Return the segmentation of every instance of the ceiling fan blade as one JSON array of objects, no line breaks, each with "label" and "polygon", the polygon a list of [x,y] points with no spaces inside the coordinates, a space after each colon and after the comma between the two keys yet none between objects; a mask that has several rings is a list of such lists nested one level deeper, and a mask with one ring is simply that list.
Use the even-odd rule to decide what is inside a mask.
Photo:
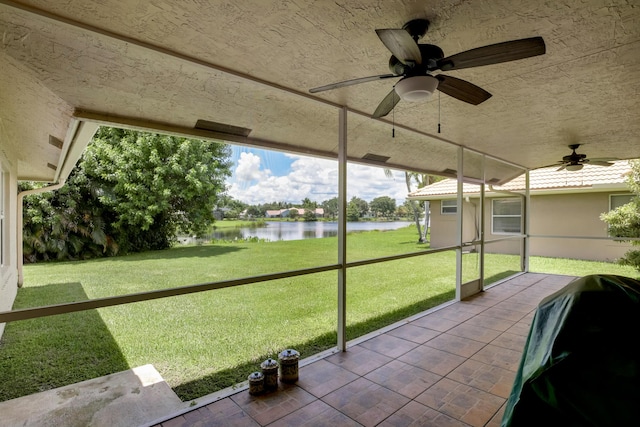
[{"label": "ceiling fan blade", "polygon": [[444,93],[457,99],[474,105],[477,105],[489,99],[492,95],[483,89],[467,81],[457,78],[440,74],[435,76],[440,81],[437,89]]},{"label": "ceiling fan blade", "polygon": [[390,112],[391,112],[400,100],[400,97],[396,94],[395,89],[392,89],[385,97],[378,106],[372,116],[374,118],[378,118],[386,116]]},{"label": "ceiling fan blade", "polygon": [[592,159],[588,161],[588,164],[592,165],[603,166],[612,166],[613,164],[613,163],[606,161],[600,160],[596,160]]},{"label": "ceiling fan blade", "polygon": [[596,161],[605,162],[612,162],[620,160],[619,158],[611,157],[601,157],[597,158],[590,158],[591,163],[592,162]]},{"label": "ceiling fan blade", "polygon": [[397,75],[391,74],[386,74],[382,75],[379,75],[359,78],[338,82],[319,87],[313,88],[308,91],[311,93],[315,93],[344,87],[372,81],[385,79],[397,77],[402,77]]},{"label": "ceiling fan blade", "polygon": [[403,29],[376,29],[375,31],[382,42],[401,63],[406,64],[409,62],[421,64],[422,60],[420,49],[418,45],[407,31]]},{"label": "ceiling fan blade", "polygon": [[517,60],[544,54],[546,50],[546,46],[542,37],[533,37],[524,39],[510,41],[484,46],[455,54],[437,61],[437,69],[445,71],[488,65]]},{"label": "ceiling fan blade", "polygon": [[556,171],[560,171],[565,169],[567,165],[565,164],[563,164],[563,165],[556,170]]}]

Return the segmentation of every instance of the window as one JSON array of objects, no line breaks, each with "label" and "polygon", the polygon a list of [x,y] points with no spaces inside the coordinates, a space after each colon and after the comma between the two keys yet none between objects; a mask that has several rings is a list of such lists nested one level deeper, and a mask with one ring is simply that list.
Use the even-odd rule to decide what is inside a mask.
[{"label": "window", "polygon": [[492,234],[520,234],[522,230],[521,224],[522,214],[522,206],[520,198],[507,198],[503,199],[492,199]]},{"label": "window", "polygon": [[621,194],[617,195],[610,195],[609,206],[609,210],[613,210],[630,202],[633,196],[632,194]]},{"label": "window", "polygon": [[456,214],[457,212],[457,200],[453,199],[451,200],[442,200],[441,203],[441,214],[446,215],[452,214]]}]

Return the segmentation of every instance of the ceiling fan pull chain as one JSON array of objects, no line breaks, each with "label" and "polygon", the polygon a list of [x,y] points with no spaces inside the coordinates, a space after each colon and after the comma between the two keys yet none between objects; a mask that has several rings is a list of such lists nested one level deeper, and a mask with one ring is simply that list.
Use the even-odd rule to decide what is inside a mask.
[{"label": "ceiling fan pull chain", "polygon": [[[392,111],[392,138],[395,138],[395,107]],[[395,98],[395,91],[394,89],[394,95],[393,95]],[[395,86],[394,87],[395,89]]]},{"label": "ceiling fan pull chain", "polygon": [[442,133],[441,132],[440,108],[440,91],[438,91],[438,134]]}]

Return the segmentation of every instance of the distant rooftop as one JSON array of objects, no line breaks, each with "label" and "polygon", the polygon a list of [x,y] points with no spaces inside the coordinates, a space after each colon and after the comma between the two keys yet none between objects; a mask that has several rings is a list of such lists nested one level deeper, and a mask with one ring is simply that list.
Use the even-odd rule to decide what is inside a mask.
[{"label": "distant rooftop", "polygon": [[[558,166],[530,170],[530,190],[533,194],[562,192],[566,193],[592,191],[604,191],[612,189],[618,189],[622,191],[626,190],[626,177],[632,168],[628,160],[614,161],[612,166],[598,166],[586,164],[580,171],[557,170]],[[446,179],[409,193],[408,198],[426,200],[444,198],[457,194],[457,179]],[[525,173],[500,186],[494,186],[495,190],[518,191],[525,191]],[[475,184],[463,183],[463,194],[479,194],[480,186]],[[486,192],[491,194],[491,187],[486,186]]]}]

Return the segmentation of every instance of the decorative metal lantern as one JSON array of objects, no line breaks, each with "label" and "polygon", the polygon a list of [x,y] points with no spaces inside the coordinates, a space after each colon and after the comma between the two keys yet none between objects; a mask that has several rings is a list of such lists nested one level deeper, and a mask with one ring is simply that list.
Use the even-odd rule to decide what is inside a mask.
[{"label": "decorative metal lantern", "polygon": [[261,366],[262,372],[264,376],[264,387],[265,391],[277,389],[278,383],[278,362],[275,360],[270,358],[262,362]]},{"label": "decorative metal lantern", "polygon": [[263,393],[264,389],[264,376],[262,372],[257,371],[250,374],[248,378],[249,382],[249,393],[252,395],[257,395]]},{"label": "decorative metal lantern", "polygon": [[286,349],[279,354],[280,370],[280,380],[285,383],[295,383],[298,379],[298,364],[300,353],[293,349]]}]

